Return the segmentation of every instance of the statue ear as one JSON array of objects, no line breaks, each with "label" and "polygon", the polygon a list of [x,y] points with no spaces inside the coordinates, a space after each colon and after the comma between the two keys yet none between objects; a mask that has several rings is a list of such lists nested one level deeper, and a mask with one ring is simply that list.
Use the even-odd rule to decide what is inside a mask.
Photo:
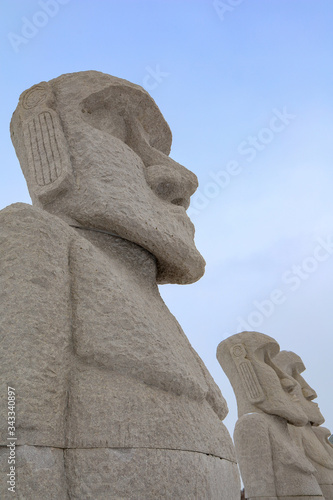
[{"label": "statue ear", "polygon": [[46,81],[32,87],[21,95],[19,110],[22,125],[25,148],[29,171],[29,180],[33,187],[33,191],[39,200],[43,203],[52,201],[60,192],[66,189],[73,179],[73,175],[67,143],[58,114],[55,110],[55,99],[51,86]]},{"label": "statue ear", "polygon": [[264,401],[265,397],[264,393],[258,379],[251,362],[246,358],[246,350],[243,344],[237,344],[232,346],[230,350],[231,356],[236,366],[244,387],[247,396],[250,402],[254,404],[257,404]]}]

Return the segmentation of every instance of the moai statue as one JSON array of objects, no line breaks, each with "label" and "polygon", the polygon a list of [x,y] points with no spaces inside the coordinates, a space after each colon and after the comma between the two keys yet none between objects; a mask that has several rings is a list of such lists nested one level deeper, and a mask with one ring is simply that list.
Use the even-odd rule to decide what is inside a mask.
[{"label": "moai statue", "polygon": [[329,430],[319,426],[325,421],[319,409],[318,404],[312,401],[318,396],[315,391],[310,387],[304,379],[301,374],[305,371],[305,367],[301,358],[295,353],[288,351],[282,351],[276,356],[275,361],[277,365],[296,380],[302,388],[302,393],[300,400],[302,407],[308,418],[308,423],[303,427],[296,427],[290,424],[289,429],[295,442],[300,448],[315,468],[315,476],[320,486],[326,500],[333,500],[333,446],[328,440],[331,434]]},{"label": "moai statue", "polygon": [[[195,283],[204,273],[204,261],[194,244],[194,228],[186,213],[191,196],[197,188],[196,176],[168,156],[171,144],[170,130],[154,101],[142,88],[127,81],[93,71],[65,75],[34,86],[22,94],[11,123],[11,135],[34,205],[15,204],[1,211],[1,312],[2,356],[1,363],[2,395],[6,394],[7,385],[15,389],[17,414],[16,424],[17,490],[22,499],[181,499],[189,498],[239,500],[240,484],[232,441],[222,421],[227,413],[227,405],[208,371],[159,295],[157,283]],[[7,414],[1,416],[3,475],[7,473]],[[6,488],[0,494],[6,499]]]},{"label": "moai statue", "polygon": [[279,344],[272,338],[259,332],[244,332],[232,336],[221,342],[217,349],[217,358],[230,381],[236,395],[239,419],[236,424],[234,435],[235,448],[245,488],[245,497],[251,500],[299,500],[304,499],[311,500],[323,498],[322,493],[314,475],[314,468],[301,451],[294,445],[288,430],[288,422],[299,427],[307,424],[308,418],[299,400],[300,387],[298,383],[275,363],[275,357],[279,351]]},{"label": "moai statue", "polygon": [[326,500],[333,500],[333,444],[329,439],[331,435],[330,429],[320,426],[312,426],[312,430],[317,437],[322,446],[318,452],[311,449],[311,444],[309,447],[307,442],[304,447],[308,458],[313,464],[316,470],[315,474],[324,496]]}]

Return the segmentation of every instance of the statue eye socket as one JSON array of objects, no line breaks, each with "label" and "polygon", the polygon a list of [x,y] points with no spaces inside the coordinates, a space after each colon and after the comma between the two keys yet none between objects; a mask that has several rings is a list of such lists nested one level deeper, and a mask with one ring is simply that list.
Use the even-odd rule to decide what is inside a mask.
[{"label": "statue eye socket", "polygon": [[287,378],[283,378],[282,380],[281,378],[281,384],[284,390],[289,393],[292,393],[295,387],[295,385],[291,380]]},{"label": "statue eye socket", "polygon": [[126,123],[121,113],[119,113],[106,107],[101,107],[93,109],[86,106],[81,108],[82,118],[91,126],[96,129],[100,130],[125,142],[126,142],[127,130]]}]

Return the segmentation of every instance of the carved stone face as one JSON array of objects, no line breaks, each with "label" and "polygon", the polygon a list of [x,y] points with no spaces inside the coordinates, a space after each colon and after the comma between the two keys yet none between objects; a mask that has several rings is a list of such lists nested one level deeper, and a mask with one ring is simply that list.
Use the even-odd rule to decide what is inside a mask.
[{"label": "carved stone face", "polygon": [[295,353],[287,351],[280,351],[274,360],[278,366],[296,380],[298,384],[297,389],[297,396],[303,409],[307,416],[310,423],[316,425],[321,425],[325,420],[319,409],[318,404],[313,402],[313,399],[317,398],[317,394],[307,383],[301,375],[301,373],[306,369],[300,357]]},{"label": "carved stone face", "polygon": [[[156,257],[158,269],[157,279],[159,283],[191,283],[203,276],[205,263],[194,243],[194,227],[186,213],[192,195],[197,187],[197,177],[168,156],[171,144],[171,134],[168,126],[153,100],[141,87],[105,74],[90,71],[64,75],[44,85],[51,86],[54,97],[55,110],[60,119],[73,169],[73,179],[62,185],[62,192],[51,200],[48,196],[47,185],[44,189],[42,207],[58,215],[64,215],[83,226],[115,233],[145,248]],[[39,101],[33,92],[29,102]]]},{"label": "carved stone face", "polygon": [[279,344],[270,337],[257,332],[242,332],[223,341],[219,345],[217,351],[217,358],[228,377],[234,389],[237,400],[240,415],[254,411],[256,407],[266,413],[279,416],[298,426],[305,425],[308,421],[297,394],[297,382],[275,363],[275,357],[279,351]]}]

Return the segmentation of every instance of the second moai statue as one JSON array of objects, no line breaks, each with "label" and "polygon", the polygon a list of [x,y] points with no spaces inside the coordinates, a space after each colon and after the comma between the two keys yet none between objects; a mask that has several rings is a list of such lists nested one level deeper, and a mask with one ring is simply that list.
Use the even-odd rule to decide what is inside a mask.
[{"label": "second moai statue", "polygon": [[[2,356],[0,365],[3,396],[9,385],[15,389],[17,398],[16,443],[19,498],[42,500],[181,499],[239,500],[240,484],[233,443],[223,422],[228,406],[211,376],[159,294],[158,283],[193,283],[204,274],[204,260],[194,245],[194,227],[186,213],[192,195],[198,186],[195,174],[170,158],[171,132],[153,99],[140,86],[99,72],[89,71],[66,75],[34,86],[23,93],[11,123],[12,138],[34,205],[15,204],[1,211],[1,308]],[[2,471],[7,472],[7,407],[1,416],[1,447]],[[6,485],[2,482],[1,498],[6,498]]]},{"label": "second moai statue", "polygon": [[245,488],[245,497],[252,500],[311,500],[324,498],[315,476],[315,468],[293,442],[287,425],[304,426],[308,423],[308,418],[300,402],[300,387],[294,378],[278,367],[274,360],[280,349],[278,343],[272,338],[259,332],[243,332],[228,338],[220,343],[217,349],[217,358],[233,387],[237,401],[239,419],[235,425],[234,439],[238,461]]},{"label": "second moai statue", "polygon": [[302,427],[297,427],[289,425],[290,432],[295,442],[313,465],[315,469],[314,474],[320,486],[326,500],[333,500],[333,446],[328,440],[331,434],[329,430],[321,426],[324,422],[324,418],[319,409],[318,404],[312,401],[317,397],[316,392],[308,384],[301,374],[305,371],[305,366],[301,358],[293,352],[287,351],[281,351],[275,358],[276,364],[298,382],[301,387],[302,391],[299,398],[303,409],[308,417],[308,423]]}]

